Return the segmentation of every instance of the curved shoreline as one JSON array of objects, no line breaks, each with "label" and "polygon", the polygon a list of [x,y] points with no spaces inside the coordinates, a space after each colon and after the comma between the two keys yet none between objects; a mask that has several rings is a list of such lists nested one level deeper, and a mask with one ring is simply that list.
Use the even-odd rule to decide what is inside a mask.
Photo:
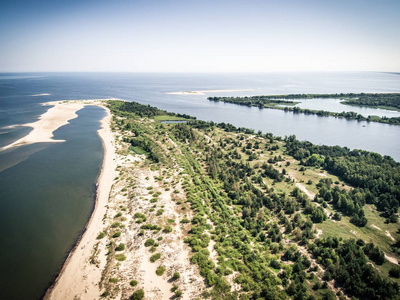
[{"label": "curved shoreline", "polygon": [[[114,177],[114,154],[115,152],[113,142],[114,138],[110,129],[111,113],[107,107],[99,104],[94,104],[105,109],[108,114],[101,120],[102,128],[96,131],[102,142],[104,153],[102,168],[97,181],[97,186],[94,206],[90,217],[81,234],[76,241],[74,246],[69,253],[63,264],[61,269],[44,295],[43,299],[71,299],[77,294],[78,290],[85,290],[85,284],[88,279],[84,277],[88,274],[82,269],[78,267],[84,266],[83,262],[90,257],[94,244],[97,242],[96,237],[98,233],[99,223],[102,223],[102,217],[105,211],[112,185]],[[91,271],[91,277],[98,275]],[[96,298],[98,297],[97,290],[95,290],[96,294]],[[76,287],[80,284],[80,288]]]}]

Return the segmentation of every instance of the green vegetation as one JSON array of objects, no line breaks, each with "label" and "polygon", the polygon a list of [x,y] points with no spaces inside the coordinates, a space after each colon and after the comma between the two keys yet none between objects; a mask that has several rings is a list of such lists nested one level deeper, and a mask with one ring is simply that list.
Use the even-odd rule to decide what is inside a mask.
[{"label": "green vegetation", "polygon": [[123,254],[116,254],[115,257],[116,260],[121,261],[125,261],[126,260],[126,256]]},{"label": "green vegetation", "polygon": [[[197,265],[209,288],[202,296],[214,299],[341,299],[345,293],[351,298],[400,299],[399,266],[385,259],[385,254],[400,260],[400,225],[398,219],[400,192],[400,164],[388,157],[369,152],[338,147],[319,146],[297,140],[293,135],[284,139],[245,128],[237,128],[230,124],[191,120],[184,124],[161,124],[150,120],[153,109],[146,106],[138,109],[148,113],[147,119],[136,114],[134,110],[121,111],[113,109],[118,116],[127,118],[115,121],[123,136],[142,135],[160,147],[162,158],[157,162],[149,157],[148,163],[155,169],[167,170],[176,164],[180,167],[179,190],[171,183],[171,192],[175,206],[181,210],[183,205],[188,208],[176,221],[185,235],[184,241],[192,249],[191,262]],[[141,235],[147,230],[157,233],[165,226],[162,222],[155,224],[146,223],[146,217],[140,213],[135,213],[136,222],[141,221]],[[228,276],[232,275],[239,291],[232,292]],[[154,262],[162,257],[157,253],[151,256],[150,261]],[[153,240],[150,251],[155,252],[157,243]],[[178,286],[174,286],[173,292],[179,291]],[[137,135],[134,129],[141,130]]]},{"label": "green vegetation", "polygon": [[150,262],[154,263],[156,261],[161,258],[161,254],[159,253],[155,253],[157,254],[153,254],[150,258]]},{"label": "green vegetation", "polygon": [[101,239],[105,237],[106,235],[106,233],[104,232],[103,232],[99,233],[99,235],[97,237],[97,239]]},{"label": "green vegetation", "polygon": [[268,108],[279,109],[295,113],[314,114],[320,116],[331,116],[343,118],[350,120],[370,121],[375,122],[386,123],[396,125],[400,125],[400,117],[395,117],[389,118],[385,117],[371,116],[366,117],[354,112],[343,112],[341,113],[318,110],[302,109],[295,106],[298,102],[291,101],[287,101],[287,99],[295,100],[308,99],[321,99],[328,98],[343,99],[344,104],[360,106],[366,106],[376,108],[382,108],[396,110],[400,111],[400,93],[368,94],[363,93],[359,94],[350,93],[346,94],[340,93],[342,94],[302,94],[280,95],[257,96],[247,97],[209,97],[208,100],[218,102],[224,102],[247,106],[253,106],[261,108]]},{"label": "green vegetation", "polygon": [[146,240],[144,245],[146,246],[144,247],[148,247],[154,245],[155,242],[154,239],[150,239],[152,238]]},{"label": "green vegetation", "polygon": [[121,237],[121,232],[119,231],[115,233],[114,233],[112,237],[115,238],[119,237],[120,235]]},{"label": "green vegetation", "polygon": [[140,300],[144,299],[144,295],[145,295],[143,290],[141,289],[136,291],[135,291],[130,298],[132,300]]},{"label": "green vegetation", "polygon": [[176,280],[180,278],[180,273],[178,272],[174,272],[173,277],[174,280]]},{"label": "green vegetation", "polygon": [[135,280],[131,280],[130,283],[131,286],[133,287],[137,285],[139,283]]},{"label": "green vegetation", "polygon": [[121,251],[125,250],[125,244],[124,243],[120,243],[116,248],[115,251]]},{"label": "green vegetation", "polygon": [[166,270],[165,266],[160,266],[156,269],[156,273],[158,276],[162,276]]}]

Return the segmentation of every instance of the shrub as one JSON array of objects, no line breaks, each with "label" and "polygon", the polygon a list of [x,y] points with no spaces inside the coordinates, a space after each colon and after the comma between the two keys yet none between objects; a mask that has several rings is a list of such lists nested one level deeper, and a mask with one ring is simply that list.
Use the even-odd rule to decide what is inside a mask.
[{"label": "shrub", "polygon": [[165,266],[159,266],[156,271],[156,273],[158,276],[162,276],[166,270]]},{"label": "shrub", "polygon": [[125,244],[124,243],[120,243],[116,248],[115,251],[123,251],[125,248]]},{"label": "shrub", "polygon": [[116,260],[121,261],[125,261],[126,260],[126,256],[123,254],[116,254],[115,257]]},{"label": "shrub", "polygon": [[392,277],[396,278],[400,278],[400,268],[394,268],[394,267],[390,269],[389,272],[389,276]]},{"label": "shrub", "polygon": [[130,298],[132,300],[140,300],[144,299],[144,292],[141,288],[141,290],[138,290],[134,292]]},{"label": "shrub", "polygon": [[118,222],[114,222],[111,226],[112,228],[116,228],[120,226],[121,224]]},{"label": "shrub", "polygon": [[110,277],[109,282],[114,283],[116,283],[120,280],[117,278],[111,278]]},{"label": "shrub", "polygon": [[175,272],[173,275],[173,279],[176,280],[180,278],[180,273],[179,272]]},{"label": "shrub", "polygon": [[120,236],[121,236],[121,232],[119,231],[115,233],[113,233],[115,234],[111,237],[116,238]]},{"label": "shrub", "polygon": [[190,222],[187,218],[183,218],[180,222],[181,223],[189,223]]},{"label": "shrub", "polygon": [[159,253],[157,253],[155,254],[150,257],[150,261],[153,262],[154,262],[161,258],[161,254]]},{"label": "shrub", "polygon": [[171,292],[175,292],[178,288],[178,286],[174,285],[173,286],[171,289]]},{"label": "shrub", "polygon": [[105,237],[106,235],[106,233],[104,232],[100,232],[98,236],[97,235],[97,239],[101,239]]},{"label": "shrub", "polygon": [[152,238],[146,240],[144,245],[146,246],[144,247],[148,247],[154,245],[155,242],[154,239],[150,239]]},{"label": "shrub", "polygon": [[169,225],[167,225],[163,231],[164,233],[168,233],[172,232],[172,227]]},{"label": "shrub", "polygon": [[180,290],[176,290],[175,293],[176,298],[177,297],[181,297],[182,295],[182,291]]},{"label": "shrub", "polygon": [[123,215],[121,214],[123,213],[119,212],[114,216],[114,218],[118,218],[119,217]]},{"label": "shrub", "polygon": [[162,215],[164,211],[163,209],[159,209],[156,214],[158,216]]},{"label": "shrub", "polygon": [[139,283],[135,280],[131,280],[130,283],[131,286],[133,287],[137,285]]}]

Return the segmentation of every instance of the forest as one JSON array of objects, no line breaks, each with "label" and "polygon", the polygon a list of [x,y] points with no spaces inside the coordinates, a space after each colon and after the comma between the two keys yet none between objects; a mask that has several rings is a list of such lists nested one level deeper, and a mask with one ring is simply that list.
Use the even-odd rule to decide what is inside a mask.
[{"label": "forest", "polygon": [[[200,121],[187,116],[177,115],[152,107],[132,102],[109,101],[109,107],[114,115],[114,124],[133,153],[146,154],[150,167],[164,169],[177,165],[181,168],[181,182],[185,192],[185,199],[178,204],[189,208],[192,213],[182,215],[180,222],[187,230],[187,236],[184,241],[191,249],[191,262],[197,265],[208,287],[202,296],[208,299],[347,299],[353,297],[361,299],[400,299],[400,266],[385,258],[391,256],[400,260],[400,225],[398,219],[400,196],[400,164],[389,157],[361,150],[353,150],[343,147],[318,146],[308,142],[298,141],[295,136],[282,138],[245,128],[237,128],[231,124]],[[187,123],[165,124],[158,121],[163,118],[187,117]],[[167,138],[171,139],[175,146],[163,147]],[[143,228],[155,226],[144,222]],[[334,235],[324,226],[327,222]],[[391,239],[384,232],[389,232]]]},{"label": "forest", "polygon": [[343,104],[358,106],[363,106],[375,108],[381,108],[395,110],[400,110],[400,94],[396,93],[374,94],[362,93],[358,94],[350,93],[341,93],[339,94],[301,94],[279,95],[268,95],[245,97],[209,97],[208,100],[218,102],[223,102],[253,107],[279,109],[289,112],[306,114],[307,115],[330,116],[352,120],[385,123],[395,125],[400,125],[400,117],[394,117],[364,116],[355,112],[347,112],[343,111],[342,113],[319,110],[303,109],[295,106],[298,102],[292,100],[313,99],[325,99],[329,98],[338,99],[342,99]]}]

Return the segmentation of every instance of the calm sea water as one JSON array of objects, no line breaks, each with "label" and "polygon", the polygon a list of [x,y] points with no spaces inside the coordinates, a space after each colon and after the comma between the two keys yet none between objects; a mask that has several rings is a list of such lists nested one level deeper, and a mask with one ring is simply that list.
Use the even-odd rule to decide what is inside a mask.
[{"label": "calm sea water", "polygon": [[[218,122],[226,122],[281,136],[295,134],[300,140],[308,140],[317,144],[338,145],[368,150],[391,156],[400,162],[400,126],[352,121],[330,117],[309,116],[276,110],[252,108],[208,101],[207,96],[245,96],[265,94],[375,92],[400,92],[400,75],[386,73],[292,73],[248,74],[181,74],[73,73],[15,74],[0,74],[0,148],[27,134],[30,129],[19,125],[37,120],[48,108],[39,103],[58,100],[108,98],[114,97],[152,105],[171,111],[193,115],[200,119]],[[0,242],[0,285],[3,299],[36,299],[40,297],[60,267],[87,220],[93,207],[94,187],[101,165],[102,147],[96,132],[104,111],[95,107],[88,107],[78,112],[79,117],[55,132],[56,138],[68,140],[59,144],[38,144],[22,147],[12,151],[0,152],[0,229],[2,238]],[[305,108],[339,111],[355,111],[364,115],[399,116],[398,112],[346,106],[333,99],[303,101],[299,106]],[[223,89],[251,89],[251,91],[210,93],[205,95],[169,95],[168,92]]]}]

